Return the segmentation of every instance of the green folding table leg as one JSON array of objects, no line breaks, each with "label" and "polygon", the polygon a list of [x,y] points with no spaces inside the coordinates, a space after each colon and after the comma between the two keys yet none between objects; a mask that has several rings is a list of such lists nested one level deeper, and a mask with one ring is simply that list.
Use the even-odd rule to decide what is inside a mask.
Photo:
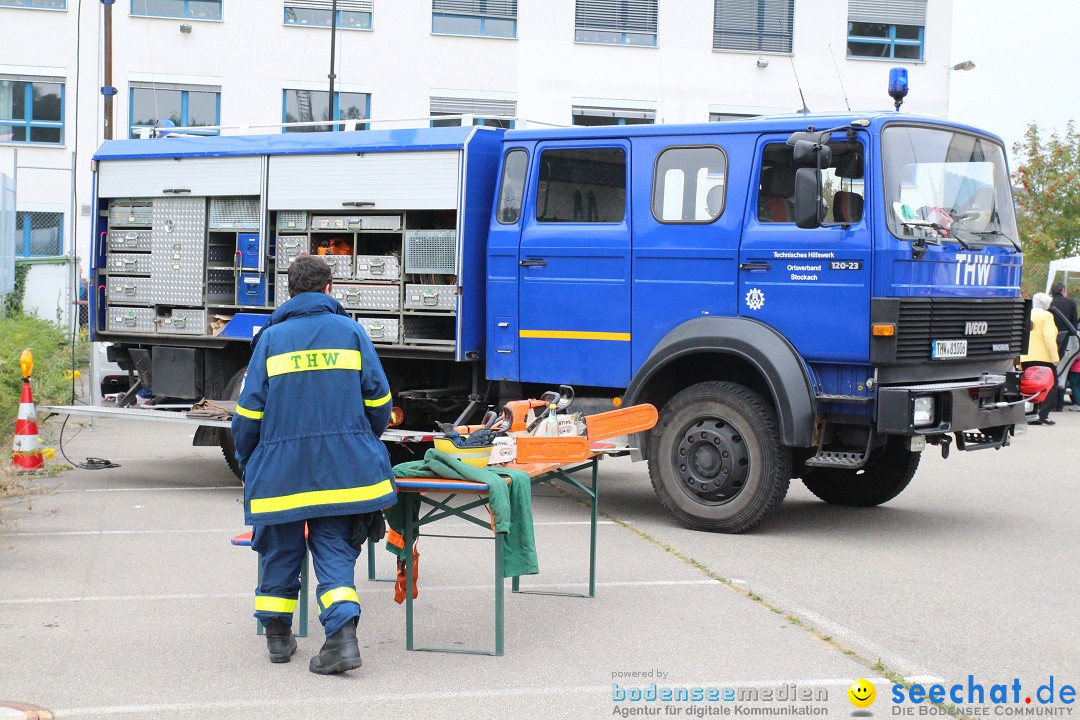
[{"label": "green folding table leg", "polygon": [[413,595],[414,591],[413,568],[413,549],[415,541],[415,532],[413,519],[412,503],[419,503],[419,498],[412,493],[400,493],[398,502],[406,502],[404,513],[405,517],[403,538],[404,542],[406,586],[405,600],[406,610],[406,632],[407,650],[414,650],[413,613]]}]

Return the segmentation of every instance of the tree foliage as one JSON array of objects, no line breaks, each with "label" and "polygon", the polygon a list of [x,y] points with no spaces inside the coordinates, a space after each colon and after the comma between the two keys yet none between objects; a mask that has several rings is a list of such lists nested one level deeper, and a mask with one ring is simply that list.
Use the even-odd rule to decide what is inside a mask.
[{"label": "tree foliage", "polygon": [[1070,120],[1063,134],[1052,132],[1045,140],[1037,122],[1029,125],[1022,140],[1013,147],[1020,164],[1013,177],[1018,207],[1018,222],[1025,253],[1025,261],[1044,262],[1051,259],[1080,255],[1080,138],[1074,122]]}]

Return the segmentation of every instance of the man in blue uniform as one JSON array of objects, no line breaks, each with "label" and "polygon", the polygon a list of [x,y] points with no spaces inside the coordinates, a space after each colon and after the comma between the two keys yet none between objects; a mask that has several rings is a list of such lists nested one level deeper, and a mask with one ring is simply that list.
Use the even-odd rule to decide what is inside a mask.
[{"label": "man in blue uniform", "polygon": [[297,648],[291,625],[300,587],[300,572],[308,547],[314,560],[320,616],[327,638],[319,654],[310,660],[310,671],[327,675],[361,667],[356,631],[360,609],[354,583],[355,562],[371,528],[381,528],[381,510],[396,503],[396,491],[387,451],[380,439],[391,414],[391,395],[387,380],[369,337],[329,293],[333,270],[322,258],[304,255],[291,264],[288,276],[290,299],[276,310],[253,342],[253,351],[232,424],[237,458],[245,474],[245,523],[254,527],[253,548],[262,555],[263,575],[256,592],[255,615],[264,624],[271,662],[288,662]]}]

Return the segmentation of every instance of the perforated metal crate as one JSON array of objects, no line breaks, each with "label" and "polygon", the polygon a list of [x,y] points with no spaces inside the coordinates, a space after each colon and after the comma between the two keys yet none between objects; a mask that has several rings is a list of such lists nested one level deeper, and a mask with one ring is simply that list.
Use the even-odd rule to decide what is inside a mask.
[{"label": "perforated metal crate", "polygon": [[312,215],[311,220],[311,230],[359,230],[361,227],[361,217],[357,215]]},{"label": "perforated metal crate", "polygon": [[140,204],[118,201],[111,204],[109,208],[109,227],[119,227],[138,226],[149,227],[153,220],[153,208],[150,203]]},{"label": "perforated metal crate", "polygon": [[410,230],[405,232],[404,242],[405,252],[405,273],[456,274],[457,236],[456,230]]},{"label": "perforated metal crate", "polygon": [[451,347],[455,345],[455,335],[456,329],[452,318],[445,318],[406,316],[403,319],[403,343],[414,345],[435,345],[445,347]]},{"label": "perforated metal crate", "polygon": [[277,216],[277,229],[285,231],[302,231],[307,229],[307,213],[304,211],[278,211]]},{"label": "perforated metal crate", "polygon": [[107,241],[107,249],[111,251],[151,251],[151,230],[112,230],[108,232]]},{"label": "perforated metal crate", "polygon": [[110,303],[151,304],[159,298],[159,293],[155,289],[155,284],[159,289],[160,283],[149,278],[118,276],[107,277],[107,298]]},{"label": "perforated metal crate", "polygon": [[210,229],[241,230],[259,230],[259,197],[215,197],[211,199],[208,225]]},{"label": "perforated metal crate", "polygon": [[353,259],[351,255],[319,255],[324,260],[331,266],[334,278],[351,278],[353,273]]},{"label": "perforated metal crate", "polygon": [[236,249],[233,245],[211,244],[207,250],[207,262],[211,264],[236,266]]},{"label": "perforated metal crate", "polygon": [[150,255],[143,253],[108,253],[106,260],[106,266],[110,274],[119,273],[138,275],[149,275],[151,271]]},{"label": "perforated metal crate", "polygon": [[208,328],[206,310],[200,309],[174,308],[159,313],[155,320],[156,329],[159,334],[182,335],[202,335],[207,334]]},{"label": "perforated metal crate", "polygon": [[365,215],[360,217],[360,227],[364,230],[378,230],[397,231],[402,229],[402,217],[399,215]]},{"label": "perforated metal crate", "polygon": [[275,278],[275,305],[279,307],[289,299],[288,286],[288,276],[285,274],[278,274]]},{"label": "perforated metal crate", "polygon": [[276,266],[279,271],[285,271],[296,257],[308,252],[309,244],[308,236],[282,236],[277,239],[276,260]]},{"label": "perforated metal crate", "polygon": [[153,308],[147,307],[140,308],[117,306],[107,306],[106,311],[106,330],[109,332],[151,334],[155,332],[155,326],[154,322],[156,314]]},{"label": "perforated metal crate", "polygon": [[400,300],[399,296],[400,286],[396,285],[340,284],[335,283],[332,290],[333,295],[346,309],[395,311],[400,308]]},{"label": "perforated metal crate", "polygon": [[400,323],[398,318],[380,318],[358,317],[357,321],[365,330],[373,343],[395,344],[399,342],[400,334]]},{"label": "perforated metal crate", "polygon": [[456,310],[456,286],[450,285],[434,285],[406,284],[404,307],[408,309],[427,310]]},{"label": "perforated metal crate", "polygon": [[361,279],[397,280],[400,276],[400,262],[398,257],[394,255],[383,256],[379,255],[358,255],[356,259],[355,272],[355,278]]},{"label": "perforated metal crate", "polygon": [[236,292],[236,276],[235,271],[227,269],[208,269],[207,274],[207,302],[228,305],[234,304]]}]

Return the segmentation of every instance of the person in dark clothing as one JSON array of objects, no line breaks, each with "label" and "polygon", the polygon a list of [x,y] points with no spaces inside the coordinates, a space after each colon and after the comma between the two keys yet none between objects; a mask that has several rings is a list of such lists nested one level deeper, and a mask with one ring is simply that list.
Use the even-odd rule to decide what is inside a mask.
[{"label": "person in dark clothing", "polygon": [[262,572],[255,599],[255,616],[264,624],[271,663],[288,662],[298,646],[290,630],[297,603],[301,568],[309,549],[319,583],[316,595],[327,640],[308,666],[313,673],[332,674],[361,667],[356,628],[361,609],[355,587],[355,562],[368,535],[380,540],[382,510],[396,503],[396,488],[386,448],[379,439],[389,423],[392,400],[388,382],[369,337],[330,294],[332,268],[319,256],[300,256],[288,267],[290,299],[278,308],[252,342],[254,347],[232,423],[238,463],[245,473],[245,523],[254,527],[252,545],[262,558]]},{"label": "person in dark clothing", "polygon": [[1065,285],[1062,281],[1056,281],[1051,288],[1051,294],[1052,298],[1051,309],[1060,312],[1064,319],[1054,312],[1054,319],[1059,333],[1057,338],[1059,354],[1063,356],[1068,337],[1068,333],[1077,327],[1078,317],[1077,303],[1067,296]]}]

